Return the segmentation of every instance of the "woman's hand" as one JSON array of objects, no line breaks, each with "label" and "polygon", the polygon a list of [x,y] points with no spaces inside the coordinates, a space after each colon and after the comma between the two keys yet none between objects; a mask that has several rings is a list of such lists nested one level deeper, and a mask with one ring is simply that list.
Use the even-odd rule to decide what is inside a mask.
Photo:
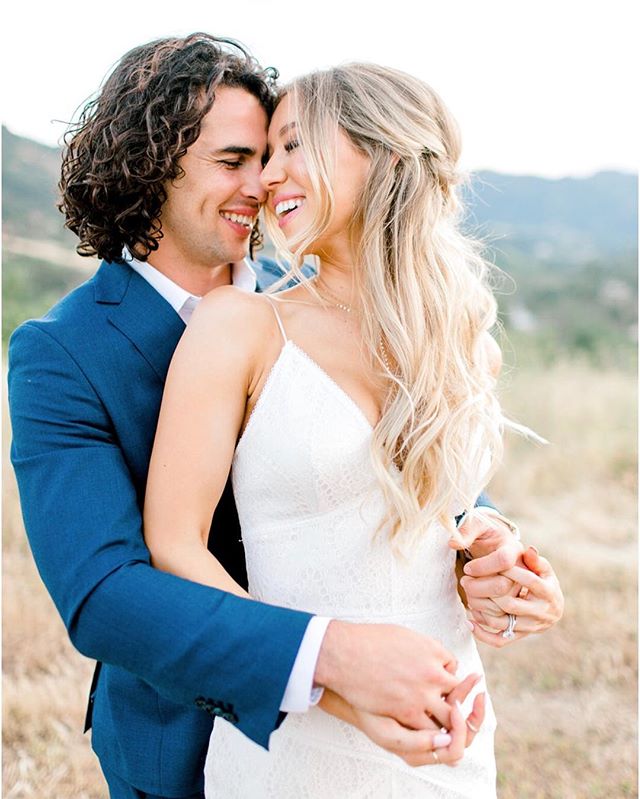
[{"label": "woman's hand", "polygon": [[523,548],[519,541],[516,527],[499,513],[491,508],[482,507],[473,509],[466,514],[463,521],[450,537],[449,542],[450,547],[459,551],[466,549],[475,560],[503,550],[505,560],[512,557],[516,557],[522,552]]},{"label": "woman's hand", "polygon": [[[539,555],[535,547],[529,547],[522,555],[523,565],[513,565],[497,576],[479,577],[473,583],[472,578],[463,578],[462,583],[469,599],[469,606],[474,623],[474,634],[477,639],[496,647],[500,647],[533,633],[542,632],[555,624],[561,618],[564,608],[564,598],[556,574],[548,561]],[[513,638],[504,638],[502,634],[508,627],[508,613],[516,617],[516,625]],[[470,592],[478,594],[500,588],[503,593],[489,597],[470,596]],[[502,591],[506,586],[503,580],[507,580],[519,590],[514,596],[514,587],[506,592]],[[472,561],[465,569],[472,566]]]},{"label": "woman's hand", "polygon": [[[542,632],[560,620],[564,607],[564,599],[557,577],[548,561],[540,557],[533,546],[525,550],[508,525],[489,509],[473,510],[449,541],[450,546],[456,550],[467,549],[475,558],[466,564],[459,584],[464,593],[463,600],[470,611],[474,625],[474,634],[477,639],[495,647],[502,647],[535,632]],[[510,614],[517,618],[513,637],[504,638],[502,634],[508,627]]]}]

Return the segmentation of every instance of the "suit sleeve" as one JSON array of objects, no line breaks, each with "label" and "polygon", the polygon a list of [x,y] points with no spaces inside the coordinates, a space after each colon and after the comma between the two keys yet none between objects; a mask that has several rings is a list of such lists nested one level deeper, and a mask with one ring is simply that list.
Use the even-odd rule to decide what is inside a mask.
[{"label": "suit sleeve", "polygon": [[499,510],[496,507],[485,492],[482,492],[477,499],[474,507],[487,507],[497,511]]},{"label": "suit sleeve", "polygon": [[193,704],[198,696],[216,697],[234,706],[240,730],[263,746],[277,723],[279,706],[310,615],[241,598],[152,569],[143,539],[141,515],[135,488],[107,412],[91,384],[71,355],[39,322],[22,325],[12,337],[9,355],[9,396],[13,434],[12,459],[17,477],[26,531],[38,569],[77,649],[86,656],[130,670],[171,701]]}]

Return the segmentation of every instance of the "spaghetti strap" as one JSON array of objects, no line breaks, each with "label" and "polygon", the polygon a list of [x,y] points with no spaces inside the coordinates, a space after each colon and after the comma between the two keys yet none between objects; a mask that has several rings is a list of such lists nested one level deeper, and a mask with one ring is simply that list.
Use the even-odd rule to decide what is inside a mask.
[{"label": "spaghetti strap", "polygon": [[288,339],[280,316],[274,302],[267,296],[265,297],[271,306],[273,310],[280,330],[285,344],[287,343]]}]

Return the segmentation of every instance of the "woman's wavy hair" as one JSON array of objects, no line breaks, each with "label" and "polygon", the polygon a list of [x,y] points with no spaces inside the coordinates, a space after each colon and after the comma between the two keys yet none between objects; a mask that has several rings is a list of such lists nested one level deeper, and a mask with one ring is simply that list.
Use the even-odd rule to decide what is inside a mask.
[{"label": "woman's wavy hair", "polygon": [[[270,117],[274,107],[277,71],[272,68],[263,69],[237,41],[196,32],[184,38],[165,38],[134,48],[123,56],[105,82],[98,95],[82,108],[77,122],[66,133],[60,184],[61,198],[58,207],[66,216],[66,226],[79,237],[78,254],[121,262],[124,245],[139,259],[144,260],[157,248],[162,235],[161,213],[166,197],[166,184],[183,176],[179,160],[199,136],[202,120],[214,103],[216,89],[221,86],[242,88],[256,97]],[[262,238],[257,223],[251,234],[251,247],[260,247]]]},{"label": "woman's wavy hair", "polygon": [[372,436],[372,458],[389,507],[390,533],[396,545],[412,543],[437,521],[452,531],[455,514],[471,506],[492,475],[502,455],[503,416],[495,394],[495,372],[490,363],[497,347],[488,333],[496,321],[496,303],[488,285],[489,264],[482,258],[480,245],[460,231],[461,206],[456,188],[461,178],[457,168],[461,145],[457,125],[437,94],[423,82],[399,71],[375,65],[354,63],[300,77],[282,91],[292,99],[297,128],[318,210],[306,229],[287,244],[272,214],[267,208],[267,228],[290,266],[290,273],[302,280],[301,266],[304,255],[311,252],[330,222],[333,209],[332,184],[341,178],[335,172],[335,141],[339,128],[370,161],[368,176],[350,225],[354,262],[354,294],[362,308],[362,336],[373,365],[387,380],[389,388],[382,414]]}]

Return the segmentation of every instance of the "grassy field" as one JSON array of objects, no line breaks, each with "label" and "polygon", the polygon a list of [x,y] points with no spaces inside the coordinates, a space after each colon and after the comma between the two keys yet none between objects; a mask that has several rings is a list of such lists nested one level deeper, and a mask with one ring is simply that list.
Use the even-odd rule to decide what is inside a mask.
[{"label": "grassy field", "polygon": [[[519,520],[525,538],[553,562],[567,598],[563,621],[545,636],[533,637],[498,652],[482,648],[499,725],[497,743],[500,799],[613,799],[637,796],[636,491],[636,375],[569,362],[537,369],[505,370],[502,396],[510,415],[534,428],[552,443],[543,447],[509,436],[505,466],[490,491],[504,512]],[[96,761],[81,730],[92,665],[73,650],[32,564],[22,530],[16,488],[5,457],[9,434],[5,432],[3,605],[4,623],[4,729],[3,796],[7,799],[96,799],[107,797]]]}]

